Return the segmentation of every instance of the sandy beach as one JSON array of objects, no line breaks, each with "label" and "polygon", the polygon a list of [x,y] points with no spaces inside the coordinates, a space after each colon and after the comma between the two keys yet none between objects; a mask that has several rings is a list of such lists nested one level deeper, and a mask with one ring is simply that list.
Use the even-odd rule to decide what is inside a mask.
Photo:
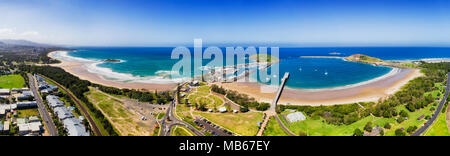
[{"label": "sandy beach", "polygon": [[[381,98],[385,98],[399,90],[412,79],[422,76],[419,69],[399,69],[394,73],[391,72],[381,77],[364,82],[352,85],[340,87],[324,89],[299,89],[285,88],[280,99],[279,104],[296,105],[309,105],[314,106],[327,105],[346,104],[360,102],[364,102],[377,101]],[[262,93],[260,90],[261,84],[245,82],[239,82],[237,83],[217,83],[217,85],[246,94],[260,101],[271,103],[276,93]]]},{"label": "sandy beach", "polygon": [[[416,69],[403,69],[395,68],[390,72],[377,78],[359,83],[340,87],[321,89],[301,89],[285,88],[279,102],[280,104],[299,105],[313,105],[311,106],[344,104],[359,102],[377,101],[390,95],[401,89],[401,87],[413,79],[423,75]],[[158,91],[171,90],[176,88],[176,83],[168,84],[145,83],[137,82],[123,82],[105,79],[99,74],[91,72],[85,67],[88,63],[58,59],[63,63],[51,65],[53,66],[60,67],[72,74],[77,76],[81,79],[95,83],[119,88],[140,89],[151,91],[158,90]],[[276,93],[263,93],[259,90],[262,84],[247,82],[236,82],[234,83],[215,83],[218,85],[228,89],[235,90],[255,98],[256,100],[271,103]],[[56,58],[52,57],[52,53],[49,53],[49,57]]]},{"label": "sandy beach", "polygon": [[[131,83],[125,82],[121,82],[112,80],[108,80],[104,78],[98,74],[90,72],[84,67],[85,63],[81,63],[81,62],[58,59],[58,60],[62,61],[61,62],[60,64],[53,64],[50,66],[60,67],[64,69],[66,71],[80,78],[80,79],[87,80],[93,83],[101,84],[101,85],[114,87],[119,88],[137,89],[139,90],[156,91],[154,90],[163,91],[172,90],[176,89],[176,85],[178,85],[174,83],[172,84],[153,84],[147,83],[129,82]],[[53,59],[57,59],[57,58],[52,57],[52,54],[56,52],[52,52],[47,55]]]}]

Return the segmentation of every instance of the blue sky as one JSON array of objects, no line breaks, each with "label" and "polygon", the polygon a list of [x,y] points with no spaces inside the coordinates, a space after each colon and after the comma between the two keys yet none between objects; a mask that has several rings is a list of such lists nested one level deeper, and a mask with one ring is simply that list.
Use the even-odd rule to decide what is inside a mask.
[{"label": "blue sky", "polygon": [[407,0],[261,0],[109,0],[0,0],[0,10],[2,18],[0,22],[0,38],[26,39],[39,42],[58,44],[82,46],[138,46],[193,45],[193,38],[202,38],[204,43],[209,45],[232,44],[258,44],[262,43],[274,45],[315,46],[440,46],[450,46],[450,0],[425,0],[419,1]]}]

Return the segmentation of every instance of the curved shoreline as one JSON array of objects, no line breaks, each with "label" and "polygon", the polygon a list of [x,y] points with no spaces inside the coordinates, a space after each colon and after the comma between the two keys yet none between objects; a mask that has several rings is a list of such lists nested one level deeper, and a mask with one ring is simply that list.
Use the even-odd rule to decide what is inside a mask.
[{"label": "curved shoreline", "polygon": [[[408,69],[392,68],[392,70],[386,74],[380,76],[366,81],[339,87],[315,89],[304,89],[286,88],[283,93],[280,100],[280,104],[301,105],[310,105],[314,106],[323,105],[345,104],[359,102],[377,101],[378,99],[386,97],[396,92],[404,85],[411,80],[422,75],[417,69]],[[91,82],[113,87],[122,88],[151,90],[172,90],[176,88],[176,83],[168,84],[161,84],[146,82],[124,82],[113,80],[104,79],[100,74],[90,71],[86,67],[85,65],[97,63],[99,62],[89,60],[86,62],[71,61],[59,59],[52,56],[53,52],[47,54],[52,58],[60,60],[62,64],[51,65],[63,68],[66,71],[83,79]],[[215,83],[217,84],[231,90],[236,90],[240,92],[256,98],[259,101],[272,102],[275,93],[263,93],[258,89],[265,84],[245,82],[235,82],[233,83]]]},{"label": "curved shoreline", "polygon": [[[402,86],[403,86],[413,79],[422,76],[419,69],[400,69],[400,71],[395,74],[370,83],[356,86],[336,89],[322,89],[319,91],[312,92],[307,90],[287,88],[284,90],[279,102],[279,104],[292,105],[308,105],[313,106],[328,105],[347,104],[361,102],[373,102],[377,101],[381,98],[385,98],[400,90]],[[263,86],[257,83],[239,82],[238,83],[216,84],[227,89],[238,91],[255,98],[256,100],[271,103],[276,93],[264,93],[259,90]]]},{"label": "curved shoreline", "polygon": [[[52,64],[51,66],[59,67],[72,74],[80,78],[80,79],[87,80],[93,83],[101,84],[101,85],[114,87],[121,88],[135,89],[153,91],[157,90],[160,91],[164,91],[176,89],[176,83],[158,83],[136,82],[123,82],[114,80],[110,80],[106,79],[100,74],[94,72],[89,70],[86,66],[91,66],[99,63],[100,62],[79,58],[83,60],[76,61],[72,60],[66,60],[54,57],[53,54],[57,52],[62,52],[60,51],[56,51],[48,53],[48,57],[62,61],[58,64]],[[99,72],[101,71],[96,71]]]}]

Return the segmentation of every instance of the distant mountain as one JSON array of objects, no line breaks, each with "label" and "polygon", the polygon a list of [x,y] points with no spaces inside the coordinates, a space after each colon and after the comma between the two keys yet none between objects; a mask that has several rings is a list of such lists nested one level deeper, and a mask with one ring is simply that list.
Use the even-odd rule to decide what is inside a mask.
[{"label": "distant mountain", "polygon": [[57,46],[47,44],[43,44],[30,41],[24,40],[16,40],[6,39],[2,39],[4,40],[0,40],[0,45],[5,45],[12,46],[10,45],[17,46],[23,46],[38,47],[47,48],[51,47],[55,47]]}]

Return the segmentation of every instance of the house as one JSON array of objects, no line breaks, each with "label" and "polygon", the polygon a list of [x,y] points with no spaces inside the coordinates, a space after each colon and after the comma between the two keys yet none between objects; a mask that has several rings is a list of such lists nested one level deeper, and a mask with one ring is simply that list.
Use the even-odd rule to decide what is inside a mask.
[{"label": "house", "polygon": [[9,132],[10,122],[9,120],[5,121],[3,123],[3,132]]},{"label": "house", "polygon": [[54,110],[54,111],[56,114],[59,120],[60,119],[62,122],[65,119],[74,117],[73,113],[67,108],[65,107],[56,107]]},{"label": "house", "polygon": [[38,82],[45,82],[45,79],[40,76],[36,74],[35,75],[35,76]]},{"label": "house", "polygon": [[19,135],[23,136],[30,133],[31,132],[30,128],[28,124],[17,124],[17,125],[19,129]]},{"label": "house", "polygon": [[64,106],[65,103],[59,100],[59,97],[54,95],[48,95],[47,97],[46,95],[46,99],[47,101],[49,106],[53,109],[57,107],[60,107]]},{"label": "house", "polygon": [[82,121],[76,118],[70,118],[63,120],[63,124],[67,131],[69,136],[89,136],[89,134],[86,130],[85,126],[82,123]]},{"label": "house", "polygon": [[32,116],[28,118],[28,122],[32,123],[33,122],[40,122],[39,117],[35,116]]},{"label": "house", "polygon": [[34,96],[33,92],[29,91],[23,91],[22,94],[16,97],[18,100],[22,100],[27,99],[34,97]]},{"label": "house", "polygon": [[8,89],[0,89],[0,95],[10,95],[10,90]]},{"label": "house", "polygon": [[29,91],[29,88],[13,88],[12,91],[14,92],[18,92]]},{"label": "house", "polygon": [[16,103],[17,107],[17,109],[32,108],[37,108],[37,102],[35,101],[27,101],[25,102],[18,102]]}]

